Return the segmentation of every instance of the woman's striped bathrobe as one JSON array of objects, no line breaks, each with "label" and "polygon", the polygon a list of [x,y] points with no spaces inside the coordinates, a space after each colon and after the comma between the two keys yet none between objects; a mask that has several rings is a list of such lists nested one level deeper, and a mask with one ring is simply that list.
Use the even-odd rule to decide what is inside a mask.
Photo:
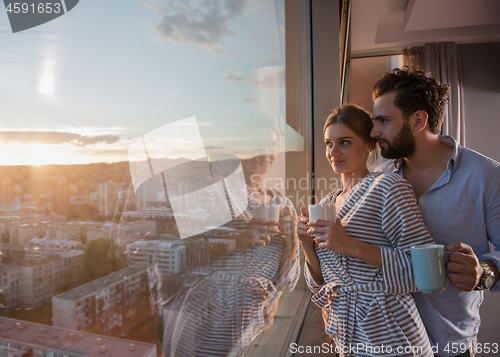
[{"label": "woman's striped bathrobe", "polygon": [[[322,250],[316,245],[316,252],[320,260],[321,268],[325,283],[320,287],[311,276],[307,264],[305,270],[306,280],[313,294],[312,300],[320,307],[327,307],[330,312],[328,325],[325,331],[334,339],[341,356],[369,356],[376,355],[399,356],[432,356],[426,332],[412,297],[409,293],[417,290],[414,282],[409,248],[413,245],[433,242],[424,224],[411,187],[406,181],[396,174],[370,173],[352,189],[337,217],[341,220],[348,234],[354,238],[381,248],[383,271],[354,258],[338,255],[327,249]],[[333,203],[342,190],[338,190],[330,193],[321,203]]]}]

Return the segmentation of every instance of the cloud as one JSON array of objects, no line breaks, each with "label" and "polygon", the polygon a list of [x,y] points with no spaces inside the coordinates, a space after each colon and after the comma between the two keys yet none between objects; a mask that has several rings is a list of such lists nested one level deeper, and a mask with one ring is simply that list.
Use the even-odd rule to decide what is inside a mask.
[{"label": "cloud", "polygon": [[245,13],[249,0],[206,0],[199,3],[198,6],[192,5],[184,0],[172,0],[166,5],[159,7],[157,11],[160,17],[159,23],[155,26],[155,30],[159,32],[162,38],[175,43],[191,44],[197,46],[205,48],[218,55],[235,55],[223,52],[220,48],[221,43],[224,37],[234,36],[234,32],[230,29],[229,24],[231,21]]},{"label": "cloud", "polygon": [[233,75],[231,66],[230,68],[229,66],[226,71],[226,73],[225,80],[240,81],[246,80],[246,78],[244,78],[241,71],[238,71]]},{"label": "cloud", "polygon": [[0,131],[0,140],[5,143],[21,143],[25,144],[38,143],[56,145],[67,143],[70,143],[77,147],[82,147],[89,145],[100,143],[105,143],[109,144],[116,143],[120,138],[120,137],[113,135],[86,136],[75,133],[51,131]]},{"label": "cloud", "polygon": [[125,161],[128,153],[128,149],[117,149],[115,150],[96,150],[90,151],[86,153],[87,155],[98,156],[123,156],[125,157]]},{"label": "cloud", "polygon": [[257,32],[252,34],[249,36],[249,39],[252,41],[261,34]]},{"label": "cloud", "polygon": [[249,103],[253,102],[256,100],[252,97],[247,97],[249,98],[245,98],[243,101]]},{"label": "cloud", "polygon": [[[62,125],[58,125],[56,130],[60,132],[68,132],[72,133],[76,132],[82,135],[90,136],[103,135],[119,135],[126,132],[130,130],[128,127],[120,126],[105,126],[107,127],[99,126],[80,126]],[[41,127],[33,130],[34,131],[45,131],[46,128]]]},{"label": "cloud", "polygon": [[280,86],[280,71],[276,70],[273,74],[266,76],[261,80],[255,80],[257,79],[252,80],[252,83],[259,86],[266,88],[279,88]]}]

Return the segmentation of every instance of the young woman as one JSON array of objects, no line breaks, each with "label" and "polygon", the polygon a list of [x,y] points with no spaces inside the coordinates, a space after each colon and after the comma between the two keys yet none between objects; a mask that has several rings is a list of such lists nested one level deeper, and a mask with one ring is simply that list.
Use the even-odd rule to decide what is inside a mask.
[{"label": "young woman", "polygon": [[307,282],[313,294],[312,300],[319,306],[328,310],[326,331],[333,339],[341,356],[366,356],[379,355],[402,356],[432,356],[430,343],[410,292],[417,291],[414,283],[409,250],[410,246],[433,242],[424,224],[411,187],[405,180],[395,174],[370,173],[367,167],[367,160],[374,151],[376,142],[369,136],[373,125],[370,114],[358,106],[347,104],[335,110],[328,118],[324,127],[324,139],[326,146],[326,156],[334,171],[341,174],[343,188],[330,193],[320,202],[336,204],[337,211],[337,222],[318,220],[310,222],[303,207],[297,230],[306,261],[305,273]]}]

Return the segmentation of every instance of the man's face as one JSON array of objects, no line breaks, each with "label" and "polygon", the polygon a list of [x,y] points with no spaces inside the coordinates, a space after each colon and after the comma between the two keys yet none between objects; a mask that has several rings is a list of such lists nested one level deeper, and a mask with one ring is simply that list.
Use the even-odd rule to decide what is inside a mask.
[{"label": "man's face", "polygon": [[415,151],[416,146],[414,137],[408,120],[403,118],[403,114],[394,104],[394,99],[396,94],[393,92],[381,96],[375,100],[373,108],[373,114],[374,126],[371,132],[371,137],[376,138],[381,151],[381,155],[385,158],[390,159],[397,159],[403,157],[410,157]]}]

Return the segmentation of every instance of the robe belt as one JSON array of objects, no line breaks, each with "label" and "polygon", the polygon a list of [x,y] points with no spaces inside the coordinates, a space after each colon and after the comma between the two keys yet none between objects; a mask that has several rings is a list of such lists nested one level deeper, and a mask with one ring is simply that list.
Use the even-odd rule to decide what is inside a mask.
[{"label": "robe belt", "polygon": [[[328,306],[330,311],[328,325],[326,329],[326,333],[334,337],[338,346],[343,341],[344,345],[348,346],[352,345],[352,340],[354,332],[355,312],[355,307],[357,303],[358,292],[385,292],[385,284],[382,282],[374,282],[366,284],[361,284],[341,285],[331,282],[324,285],[319,292],[313,295],[312,301],[322,308]],[[327,301],[329,297],[338,299],[338,310],[337,314],[331,313],[331,301]],[[339,321],[335,321],[337,315]]]},{"label": "robe belt", "polygon": [[385,284],[382,282],[374,282],[365,284],[361,284],[341,285],[331,282],[323,285],[319,292],[313,295],[312,299],[318,306],[323,307],[327,305],[329,296],[334,297],[340,296],[344,293],[351,292],[385,292]]}]

